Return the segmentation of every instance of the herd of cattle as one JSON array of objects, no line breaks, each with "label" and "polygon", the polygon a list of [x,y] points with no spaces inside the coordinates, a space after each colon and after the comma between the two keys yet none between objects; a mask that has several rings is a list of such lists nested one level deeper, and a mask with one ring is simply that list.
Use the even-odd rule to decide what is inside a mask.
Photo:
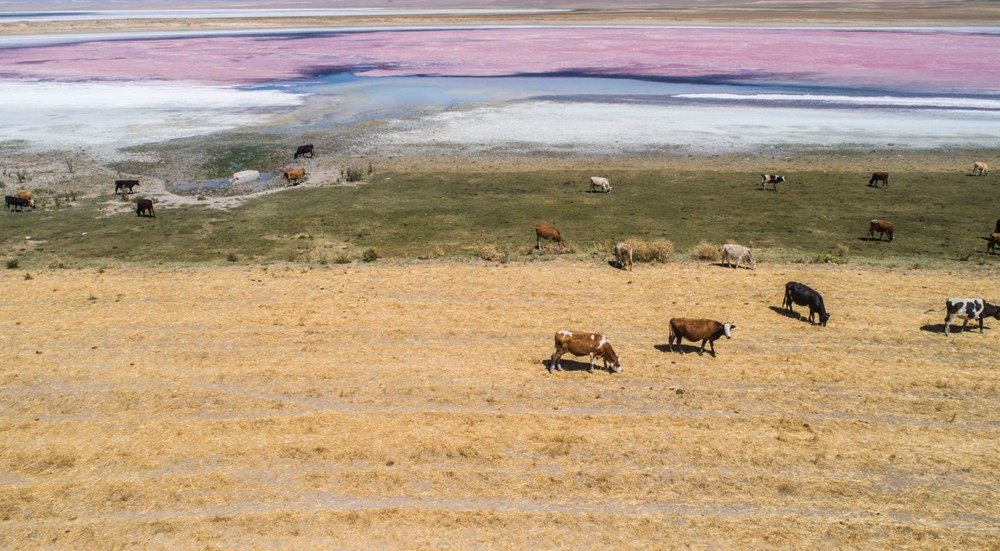
[{"label": "herd of cattle", "polygon": [[[590,356],[589,372],[593,374],[596,360],[601,359],[609,372],[617,373],[622,371],[621,357],[616,353],[607,337],[598,333],[561,330],[554,335],[555,350],[551,356],[547,368],[549,372],[563,370],[560,360],[567,353],[578,357]],[[723,336],[729,340],[736,325],[732,322],[721,322],[709,319],[671,318],[669,322],[668,347],[672,353],[675,346],[684,354],[683,341],[700,342],[699,355],[703,355],[708,344],[711,356],[716,357],[714,342]],[[791,281],[786,283],[781,307],[796,315],[794,305],[808,307],[808,322],[825,327],[831,316],[820,293],[803,283]],[[982,334],[985,317],[993,317],[1000,321],[1000,306],[994,306],[982,299],[948,298],[946,302],[945,335],[950,335],[950,326],[956,318],[964,320],[963,331],[970,320],[977,320]],[[735,244],[724,244],[719,250],[722,265],[735,269],[744,264],[750,269],[755,269],[756,263],[749,248]],[[631,271],[633,264],[633,248],[628,242],[617,242],[614,247],[614,263],[620,269]],[[873,240],[876,232],[880,241],[887,235],[890,242],[894,239],[894,223],[881,219],[874,219],[869,222],[868,239]],[[541,249],[543,239],[565,246],[559,230],[544,223],[535,227],[536,249]],[[611,185],[605,177],[590,177],[590,192],[611,193]],[[782,175],[762,174],[760,189],[766,190],[769,183],[773,191],[777,191],[777,185],[786,181]],[[887,172],[874,172],[867,185],[887,188],[889,176]],[[990,236],[987,252],[995,252],[996,245],[1000,243],[1000,220],[997,220],[995,230]],[[975,162],[972,175],[984,176],[990,171],[986,162]]]},{"label": "herd of cattle", "polygon": [[[562,371],[560,359],[566,353],[579,357],[590,356],[589,372],[593,373],[596,358],[602,359],[605,369],[616,373],[622,370],[621,357],[617,355],[606,336],[595,333],[561,330],[554,335],[555,350],[546,369]],[[701,343],[698,354],[703,355],[708,344],[711,356],[716,357],[714,342],[723,336],[730,340],[735,323],[693,318],[671,318],[669,322],[668,345],[671,352],[675,345],[684,355],[683,340]],[[805,284],[792,281],[786,283],[782,306],[794,315],[794,305],[808,307],[808,322],[825,327],[830,317],[821,294]],[[946,300],[945,336],[950,335],[950,325],[956,318],[964,320],[963,331],[970,320],[978,320],[981,334],[985,317],[992,317],[1000,321],[1000,306],[995,306],[982,299],[962,299],[950,298]],[[752,270],[757,267],[750,248],[735,244],[724,244],[719,250],[722,265],[736,269],[743,265]],[[31,191],[22,189],[15,196],[5,195],[5,209],[23,212],[25,207],[35,209],[35,199]],[[633,248],[628,242],[617,242],[614,248],[615,265],[621,269],[631,270],[633,266]],[[536,249],[541,249],[543,239],[557,243],[560,247],[564,247],[564,242],[558,229],[545,224],[535,226]],[[874,239],[877,231],[880,242],[886,234],[890,243],[895,238],[892,222],[874,218],[869,224],[868,239]],[[613,190],[608,178],[595,176],[590,178],[590,192],[609,193]],[[229,180],[230,184],[251,182],[259,178],[259,172],[252,170],[236,172]],[[131,194],[140,184],[138,180],[115,180],[114,193]],[[284,169],[283,175],[287,185],[296,185],[305,175],[305,168]],[[136,215],[155,217],[153,201],[143,198],[136,201]],[[783,175],[763,174],[761,178],[761,189],[766,191],[768,183],[776,193],[778,184],[787,181]],[[874,172],[867,185],[887,187],[889,176],[887,172]],[[996,245],[1000,243],[1000,220],[997,220],[995,228],[989,239],[987,252],[995,252]],[[299,145],[294,154],[294,159],[314,155],[314,145]],[[975,162],[972,175],[985,176],[990,172],[987,162]]]}]

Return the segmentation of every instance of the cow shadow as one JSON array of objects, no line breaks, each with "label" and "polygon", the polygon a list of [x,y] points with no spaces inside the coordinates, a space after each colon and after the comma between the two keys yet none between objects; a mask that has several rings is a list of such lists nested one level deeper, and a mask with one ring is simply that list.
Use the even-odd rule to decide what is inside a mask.
[{"label": "cow shadow", "polygon": [[615,260],[611,260],[607,262],[609,266],[615,268],[616,270],[623,271],[627,271],[625,266],[624,264],[620,266],[618,264]]},{"label": "cow shadow", "polygon": [[[562,357],[559,362],[564,371],[570,372],[575,371],[582,371],[586,372],[590,369],[590,365],[589,361],[583,362],[569,359]],[[595,372],[603,370],[603,362],[598,359],[594,367]],[[548,370],[551,363],[549,359],[545,359],[540,363]],[[552,368],[552,372],[554,373],[558,372],[553,365]]]},{"label": "cow shadow", "polygon": [[[699,343],[693,344],[674,344],[674,351],[669,344],[662,344],[654,345],[654,348],[663,353],[673,353],[680,354],[681,352],[686,353],[692,353],[697,356],[701,347],[700,340]],[[705,354],[711,356],[712,354],[710,348],[706,347]]]},{"label": "cow shadow", "polygon": [[800,313],[790,311],[784,307],[768,306],[772,311],[785,317],[792,319],[799,320],[803,319]]},{"label": "cow shadow", "polygon": [[858,237],[858,240],[862,241],[871,242],[880,242],[891,243],[887,239],[875,237],[870,237],[864,236],[862,237]]},{"label": "cow shadow", "polygon": [[[961,323],[953,323],[949,331],[951,334],[962,333],[966,331],[974,331],[978,333],[978,321],[970,321],[968,327],[967,325],[964,329]],[[945,323],[937,323],[935,324],[926,324],[920,327],[921,331],[939,334],[944,334],[945,330]],[[984,325],[984,331],[990,330],[990,327]]]}]

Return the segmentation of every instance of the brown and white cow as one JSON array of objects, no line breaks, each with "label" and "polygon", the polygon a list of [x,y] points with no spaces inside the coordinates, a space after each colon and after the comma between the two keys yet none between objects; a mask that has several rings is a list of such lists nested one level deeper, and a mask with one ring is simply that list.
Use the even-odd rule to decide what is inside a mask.
[{"label": "brown and white cow", "polygon": [[733,244],[725,244],[719,250],[721,257],[721,262],[727,266],[731,265],[734,269],[738,268],[741,263],[746,263],[747,267],[752,270],[756,268],[756,263],[749,248],[741,245]]},{"label": "brown and white cow", "polygon": [[555,350],[550,359],[548,370],[551,374],[553,368],[559,371],[563,371],[560,362],[561,356],[568,352],[576,357],[590,355],[590,363],[589,372],[594,373],[595,359],[599,357],[603,360],[604,368],[616,374],[622,370],[620,357],[616,354],[607,338],[601,334],[561,330],[554,334]]},{"label": "brown and white cow", "polygon": [[887,188],[889,175],[887,172],[874,172],[871,177],[868,186],[873,187],[877,187],[877,182],[882,182],[884,188]]},{"label": "brown and white cow", "polygon": [[974,163],[972,174],[978,176],[986,176],[989,172],[989,166],[987,162],[983,161],[979,161]]},{"label": "brown and white cow", "polygon": [[732,330],[736,325],[731,322],[724,323],[707,319],[673,318],[669,320],[669,342],[670,350],[673,351],[675,341],[683,355],[682,338],[692,342],[702,341],[698,354],[703,355],[706,343],[710,344],[712,357],[715,357],[714,342],[724,335],[727,339],[732,338]]},{"label": "brown and white cow", "polygon": [[594,176],[590,178],[590,192],[597,192],[610,193],[612,188],[609,182],[606,178]]},{"label": "brown and white cow", "polygon": [[615,261],[618,267],[624,270],[627,264],[627,270],[631,271],[633,264],[633,248],[628,242],[618,242],[615,246],[614,252],[615,254]]},{"label": "brown and white cow", "polygon": [[990,235],[987,246],[986,253],[996,254],[995,248],[997,244],[1000,244],[1000,232],[995,232]]},{"label": "brown and white cow", "polygon": [[287,169],[283,171],[283,176],[286,181],[286,187],[289,185],[297,185],[300,179],[305,177],[305,168],[295,168],[293,169]]},{"label": "brown and white cow", "polygon": [[33,192],[25,189],[19,189],[16,196],[28,202],[28,206],[33,209],[35,208],[35,200],[33,196]]},{"label": "brown and white cow", "polygon": [[536,237],[536,249],[541,250],[541,240],[544,239],[556,242],[562,247],[565,245],[558,230],[554,227],[543,224],[540,224],[535,227]]},{"label": "brown and white cow", "polygon": [[761,181],[761,189],[766,190],[766,185],[771,183],[773,191],[777,191],[777,184],[785,182],[785,177],[780,175],[775,175],[763,174]]},{"label": "brown and white cow", "polygon": [[875,232],[879,232],[879,236],[878,241],[882,239],[883,235],[887,234],[891,243],[894,238],[894,232],[893,223],[882,219],[874,219],[870,221],[868,233],[868,239],[870,240],[874,239]]}]

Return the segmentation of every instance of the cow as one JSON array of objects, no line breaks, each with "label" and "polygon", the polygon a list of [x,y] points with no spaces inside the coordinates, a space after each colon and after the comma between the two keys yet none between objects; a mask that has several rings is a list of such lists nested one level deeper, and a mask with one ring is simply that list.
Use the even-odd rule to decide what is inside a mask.
[{"label": "cow", "polygon": [[153,206],[153,203],[151,199],[138,199],[136,202],[136,210],[137,216],[147,216],[155,218],[155,214]]},{"label": "cow", "polygon": [[887,172],[874,172],[872,175],[868,184],[869,187],[877,187],[877,182],[882,182],[885,189],[888,185],[888,180],[889,176]]},{"label": "cow", "polygon": [[559,359],[568,352],[576,357],[590,355],[589,373],[594,373],[595,359],[599,357],[603,360],[605,369],[618,374],[622,369],[621,359],[615,352],[607,338],[600,334],[583,332],[560,330],[554,334],[555,350],[550,359],[548,370],[551,374],[553,368],[559,371],[563,371]]},{"label": "cow", "polygon": [[995,248],[998,243],[1000,243],[1000,232],[995,232],[990,235],[987,246],[986,253],[996,254]]},{"label": "cow", "polygon": [[536,249],[541,250],[541,239],[544,239],[557,242],[562,247],[564,247],[564,243],[559,232],[556,228],[544,224],[540,224],[535,227],[536,237]]},{"label": "cow", "polygon": [[982,299],[950,298],[946,300],[945,336],[950,334],[949,329],[953,319],[957,317],[964,320],[962,329],[964,332],[969,320],[978,320],[979,324],[980,333],[984,333],[984,317],[991,317],[1000,320],[1000,306],[994,306]]},{"label": "cow", "polygon": [[674,350],[675,341],[682,354],[685,354],[682,343],[682,338],[692,342],[702,341],[698,354],[703,355],[706,343],[710,344],[712,357],[716,357],[713,343],[723,335],[728,339],[732,337],[732,330],[736,327],[734,323],[723,323],[708,319],[670,318],[669,323],[669,342],[670,352]]},{"label": "cow", "polygon": [[874,239],[875,232],[879,232],[879,236],[878,240],[882,240],[883,235],[887,234],[889,238],[889,242],[892,242],[894,238],[894,232],[893,223],[885,220],[878,219],[874,219],[870,221],[868,233],[868,239],[870,240]]},{"label": "cow", "polygon": [[307,153],[310,158],[314,158],[314,148],[313,144],[307,144],[298,146],[294,154],[294,159],[298,159],[300,157],[304,157]]},{"label": "cow", "polygon": [[994,232],[992,233],[1000,233],[1000,220],[999,218],[996,222]]},{"label": "cow", "polygon": [[819,324],[825,327],[830,317],[830,313],[826,309],[822,296],[816,291],[804,284],[789,281],[791,282],[786,283],[784,300],[782,306],[787,308],[790,312],[794,313],[793,304],[797,304],[801,306],[807,306],[809,309],[809,318],[810,323],[815,323],[814,318],[818,313]]},{"label": "cow", "polygon": [[5,195],[5,207],[9,212],[12,206],[15,212],[19,211],[23,212],[24,207],[29,207],[30,205],[29,201],[16,196]]},{"label": "cow", "polygon": [[33,209],[35,208],[35,200],[32,192],[28,190],[24,189],[19,189],[16,196],[27,201],[28,201],[28,206]]},{"label": "cow", "polygon": [[286,186],[291,185],[297,185],[300,179],[305,177],[305,168],[296,168],[294,169],[287,169],[283,171],[283,176],[286,181]]},{"label": "cow", "polygon": [[777,183],[785,183],[785,177],[780,175],[775,175],[763,174],[761,180],[761,189],[766,191],[766,184],[772,184],[773,191],[777,192]]},{"label": "cow", "polygon": [[125,192],[125,189],[127,189],[129,193],[134,193],[133,188],[139,185],[139,180],[115,180],[115,194],[118,194],[119,191]]},{"label": "cow", "polygon": [[978,176],[986,176],[989,172],[989,166],[987,162],[983,161],[979,161],[974,163],[972,174]]},{"label": "cow", "polygon": [[610,193],[612,188],[609,182],[606,178],[594,176],[590,178],[590,192],[597,192]]},{"label": "cow", "polygon": [[245,170],[234,173],[232,177],[228,179],[230,185],[249,183],[257,180],[260,175],[258,171],[254,170]]},{"label": "cow", "polygon": [[[749,248],[740,245],[732,244],[725,244],[718,250],[721,254],[721,262],[727,266],[732,266],[733,269],[737,269],[741,263],[746,262],[748,268],[752,270],[756,268],[756,263]],[[736,261],[733,263],[729,262],[732,260]]]},{"label": "cow", "polygon": [[628,270],[631,271],[633,264],[633,249],[631,245],[626,242],[619,242],[615,245],[614,252],[616,265],[621,269],[625,269],[626,264]]}]

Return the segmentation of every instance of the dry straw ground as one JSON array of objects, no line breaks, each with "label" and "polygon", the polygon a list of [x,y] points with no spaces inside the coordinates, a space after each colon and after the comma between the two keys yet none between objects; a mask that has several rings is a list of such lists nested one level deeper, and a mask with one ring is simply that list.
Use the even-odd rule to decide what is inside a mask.
[{"label": "dry straw ground", "polygon": [[[700,264],[641,265],[628,274],[602,264],[558,261],[503,265],[444,263],[382,265],[159,268],[141,267],[0,273],[0,519],[0,548],[474,548],[478,547],[695,548],[994,548],[1000,540],[998,369],[1000,322],[989,320],[985,334],[970,331],[945,338],[939,309],[947,295],[978,296],[995,288],[994,272],[899,271],[874,268],[764,265],[753,272]],[[624,372],[588,374],[578,362],[568,372],[548,374],[542,362],[552,353],[552,335],[559,328],[605,332],[624,359]],[[718,358],[666,352],[666,320],[683,315],[736,321],[734,339],[717,342]],[[795,279],[822,291],[833,315],[828,328],[813,327],[778,310],[784,282]]]}]

